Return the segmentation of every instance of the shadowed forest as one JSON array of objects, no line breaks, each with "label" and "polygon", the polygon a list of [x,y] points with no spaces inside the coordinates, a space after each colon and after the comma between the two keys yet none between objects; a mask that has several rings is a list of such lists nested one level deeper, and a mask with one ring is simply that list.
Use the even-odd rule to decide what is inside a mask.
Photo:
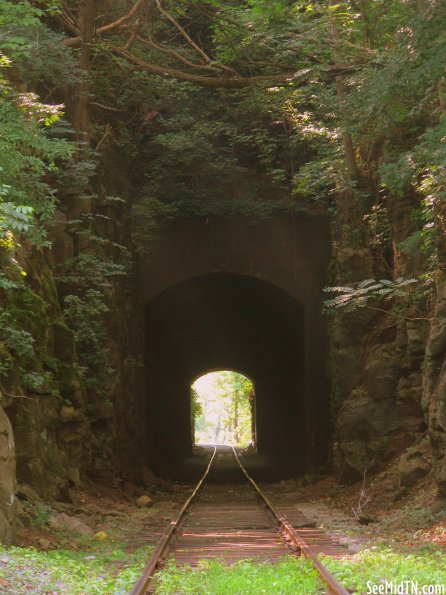
[{"label": "shadowed forest", "polygon": [[[351,593],[370,593],[370,586],[415,581],[438,594],[446,589],[446,2],[435,0],[0,0],[0,591],[9,594],[130,594],[159,538],[183,504],[206,467],[213,444],[236,446],[245,467],[271,499],[305,514],[349,551],[344,558],[322,554],[323,563]],[[156,593],[321,593],[325,590],[308,562],[290,557],[262,564],[246,555],[230,566],[217,556],[191,569],[169,561],[156,578]],[[225,448],[217,453],[232,479],[210,476],[231,497],[239,492]]]}]

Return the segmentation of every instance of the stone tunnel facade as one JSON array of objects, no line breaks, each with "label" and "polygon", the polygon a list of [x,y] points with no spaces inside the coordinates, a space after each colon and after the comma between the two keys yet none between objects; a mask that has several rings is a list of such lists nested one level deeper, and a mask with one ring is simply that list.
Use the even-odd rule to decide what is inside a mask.
[{"label": "stone tunnel facade", "polygon": [[245,218],[194,218],[177,219],[162,226],[155,241],[152,256],[139,264],[142,305],[145,309],[146,377],[144,406],[151,468],[158,473],[174,475],[180,461],[191,453],[190,388],[192,382],[201,375],[217,369],[233,369],[249,376],[256,385],[257,448],[260,454],[287,461],[287,472],[296,475],[324,467],[327,461],[330,430],[330,410],[326,363],[327,342],[325,324],[321,312],[322,290],[330,254],[329,230],[327,219],[294,214],[269,217],[252,224]]}]

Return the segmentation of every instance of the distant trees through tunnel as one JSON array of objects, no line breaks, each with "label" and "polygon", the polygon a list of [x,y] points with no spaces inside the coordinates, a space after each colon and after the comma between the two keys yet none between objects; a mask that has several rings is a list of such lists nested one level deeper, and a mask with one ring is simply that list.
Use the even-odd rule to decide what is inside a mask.
[{"label": "distant trees through tunnel", "polygon": [[245,376],[234,371],[222,370],[208,373],[195,380],[191,387],[191,422],[194,441],[195,445],[206,444],[226,444],[238,447],[255,446],[255,394],[253,382]]}]

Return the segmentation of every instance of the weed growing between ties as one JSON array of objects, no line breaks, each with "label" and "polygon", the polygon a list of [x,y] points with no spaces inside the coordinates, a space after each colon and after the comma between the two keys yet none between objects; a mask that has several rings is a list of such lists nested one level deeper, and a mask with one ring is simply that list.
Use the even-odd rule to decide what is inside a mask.
[{"label": "weed growing between ties", "polygon": [[168,564],[165,569],[156,575],[157,581],[156,594],[165,595],[175,593],[202,595],[232,595],[242,593],[246,595],[274,594],[289,595],[295,595],[299,593],[309,595],[323,593],[324,589],[317,573],[309,562],[303,559],[285,558],[279,562],[258,564],[249,560],[241,561],[230,567],[219,561],[202,561],[196,569],[187,566],[178,567],[173,563]]},{"label": "weed growing between ties", "polygon": [[140,548],[130,555],[117,546],[99,548],[93,555],[84,551],[58,550],[43,552],[33,548],[5,547],[0,546],[0,592],[10,594],[30,592],[37,594],[59,595],[63,593],[74,595],[121,595],[129,593],[138,579],[153,548],[149,547]]},{"label": "weed growing between ties", "polygon": [[[355,593],[365,593],[370,592],[370,585],[380,585],[386,582],[396,585],[406,581],[412,581],[418,584],[420,594],[424,586],[442,586],[446,594],[446,552],[426,547],[419,550],[415,553],[411,552],[398,552],[382,547],[374,547],[360,552],[349,559],[335,559],[328,557],[321,557],[322,562],[344,587]],[[438,590],[432,592],[442,592]]]}]

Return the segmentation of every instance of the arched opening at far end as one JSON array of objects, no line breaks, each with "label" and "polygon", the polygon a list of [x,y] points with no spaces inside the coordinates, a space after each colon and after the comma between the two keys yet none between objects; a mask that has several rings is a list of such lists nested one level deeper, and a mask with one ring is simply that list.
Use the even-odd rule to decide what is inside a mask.
[{"label": "arched opening at far end", "polygon": [[253,380],[234,370],[219,370],[203,374],[191,384],[191,424],[193,441],[193,445],[223,444],[241,448],[250,448],[255,450],[256,444],[255,409],[255,392]]}]

